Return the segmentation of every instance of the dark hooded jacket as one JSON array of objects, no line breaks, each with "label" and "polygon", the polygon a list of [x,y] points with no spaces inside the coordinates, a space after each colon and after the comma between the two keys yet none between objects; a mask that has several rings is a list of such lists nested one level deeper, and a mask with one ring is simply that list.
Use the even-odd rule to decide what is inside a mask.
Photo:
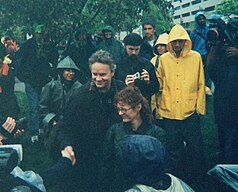
[{"label": "dark hooded jacket", "polygon": [[120,192],[130,188],[134,183],[127,177],[126,170],[128,167],[125,166],[123,157],[122,153],[123,145],[123,138],[128,135],[149,135],[155,137],[159,139],[165,144],[166,139],[164,130],[153,124],[149,124],[144,121],[137,130],[133,132],[131,125],[128,123],[121,123],[115,124],[108,130],[104,144],[103,152],[102,171],[102,176],[101,178],[104,191],[116,192]]},{"label": "dark hooded jacket", "polygon": [[112,32],[112,38],[110,39],[105,39],[99,44],[97,49],[99,50],[101,49],[107,51],[112,54],[113,57],[117,65],[119,63],[123,56],[123,53],[124,49],[122,43],[114,38],[115,32],[113,28],[111,26],[107,25],[107,27],[106,25],[102,31],[103,33],[106,29],[107,30]]},{"label": "dark hooded jacket", "polygon": [[190,187],[181,180],[174,176],[170,174],[165,174],[166,154],[165,149],[159,140],[153,137],[145,135],[133,135],[123,138],[123,158],[125,162],[127,169],[128,174],[136,184],[133,188],[125,192],[194,192]]},{"label": "dark hooded jacket", "polygon": [[197,12],[195,15],[195,29],[189,33],[190,38],[192,42],[192,50],[194,50],[200,53],[200,54],[202,58],[204,63],[207,54],[207,50],[206,46],[207,40],[207,33],[209,29],[208,25],[206,23],[205,26],[202,26],[198,24],[198,17],[201,15],[205,16],[204,13],[205,12]]},{"label": "dark hooded jacket", "polygon": [[[81,87],[81,83],[78,80],[78,74],[79,70],[78,68],[73,61],[69,56],[68,56],[61,61],[60,61],[57,67],[58,72],[59,76],[57,80],[53,80],[45,85],[42,91],[40,101],[40,113],[42,117],[44,126],[45,125],[49,125],[48,124],[51,120],[55,118],[59,118],[64,115],[66,106],[70,97],[74,94],[73,93]],[[72,81],[68,81],[63,77],[63,73],[64,69],[71,69],[75,71],[75,76],[73,80]]]},{"label": "dark hooded jacket", "polygon": [[79,74],[79,79],[80,83],[84,84],[89,81],[91,77],[91,73],[89,67],[88,60],[89,58],[96,50],[94,46],[88,37],[85,38],[87,39],[80,41],[79,42],[77,35],[80,33],[85,33],[86,36],[86,31],[82,29],[80,29],[76,32],[75,36],[76,42],[73,42],[70,46],[68,51],[68,55],[70,56],[75,63],[78,68],[80,69]]}]

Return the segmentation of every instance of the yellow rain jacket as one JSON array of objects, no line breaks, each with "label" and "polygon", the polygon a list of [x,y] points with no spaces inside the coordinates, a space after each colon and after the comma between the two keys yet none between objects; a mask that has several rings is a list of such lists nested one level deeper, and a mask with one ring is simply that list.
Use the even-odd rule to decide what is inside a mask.
[{"label": "yellow rain jacket", "polygon": [[[156,70],[157,70],[159,62],[159,57],[160,57],[159,53],[157,49],[157,45],[161,44],[166,45],[167,45],[168,41],[168,34],[166,33],[164,33],[160,35],[157,40],[154,46],[153,51],[153,52],[155,56],[149,61],[155,66]],[[161,119],[161,118],[158,113],[158,106],[159,100],[161,96],[161,92],[159,92],[155,94],[151,97],[151,111],[156,113],[155,114],[156,119]]]},{"label": "yellow rain jacket", "polygon": [[[204,115],[205,113],[205,89],[204,74],[202,60],[200,54],[192,50],[191,51],[192,44],[190,39],[187,33],[183,27],[179,25],[175,25],[172,29],[169,35],[168,40],[168,52],[164,54],[160,57],[159,66],[158,65],[157,75],[162,93],[161,99],[159,102],[159,108],[158,112],[160,116],[166,118],[170,119],[183,120],[190,116],[195,112]],[[172,48],[171,41],[178,40],[186,40],[183,50],[181,52],[179,57],[177,58],[175,53]]]}]

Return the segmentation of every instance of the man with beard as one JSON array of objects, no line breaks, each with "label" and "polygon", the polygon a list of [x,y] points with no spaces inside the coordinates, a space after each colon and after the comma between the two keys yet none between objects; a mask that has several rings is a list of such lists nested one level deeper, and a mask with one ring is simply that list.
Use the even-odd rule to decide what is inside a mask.
[{"label": "man with beard", "polygon": [[117,70],[116,71],[116,78],[123,81],[129,86],[137,86],[140,90],[143,96],[150,102],[151,98],[151,96],[155,93],[159,91],[159,84],[156,75],[154,67],[149,61],[139,56],[139,54],[141,46],[143,40],[142,39],[139,34],[134,33],[132,33],[127,35],[124,39],[125,52],[125,56],[124,57],[118,66]]},{"label": "man with beard", "polygon": [[59,132],[59,140],[61,143],[61,149],[65,149],[71,157],[72,161],[76,163],[72,171],[72,174],[66,175],[65,181],[60,191],[67,191],[71,192],[86,191],[88,192],[100,190],[99,176],[100,168],[102,145],[108,128],[113,124],[120,121],[120,118],[114,106],[114,97],[117,91],[125,87],[124,83],[113,78],[116,67],[116,65],[112,58],[112,56],[108,51],[99,50],[93,54],[89,59],[89,66],[93,79],[84,85],[69,99],[69,103],[66,109]]}]

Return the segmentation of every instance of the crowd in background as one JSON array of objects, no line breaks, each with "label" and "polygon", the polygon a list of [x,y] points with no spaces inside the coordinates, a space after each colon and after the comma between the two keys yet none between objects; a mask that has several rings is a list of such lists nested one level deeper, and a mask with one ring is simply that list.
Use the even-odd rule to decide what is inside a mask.
[{"label": "crowd in background", "polygon": [[[9,37],[3,37],[0,46],[0,99],[1,145],[7,138],[14,143],[14,138],[24,133],[23,128],[29,133],[29,139],[32,144],[42,142],[56,164],[41,174],[45,188],[41,188],[42,192],[52,185],[57,186],[57,191],[92,191],[113,192],[127,191],[131,192],[176,191],[208,191],[205,179],[207,170],[203,147],[203,142],[200,121],[201,117],[206,111],[206,97],[211,95],[211,83],[215,83],[214,104],[214,112],[218,129],[221,157],[222,163],[237,164],[238,130],[238,47],[231,44],[227,44],[219,39],[208,47],[207,33],[209,30],[204,12],[198,12],[195,17],[195,29],[188,33],[181,25],[176,25],[170,30],[157,35],[154,18],[146,18],[142,24],[145,36],[143,38],[135,33],[130,33],[124,38],[123,43],[114,38],[115,33],[113,28],[107,25],[102,30],[102,36],[95,35],[93,39],[87,35],[86,29],[80,28],[76,31],[74,40],[64,52],[64,58],[60,57],[59,52],[46,35],[43,35],[44,25],[38,25],[32,35],[19,45]],[[25,84],[25,89],[28,105],[27,127],[16,127],[17,132],[14,131],[20,111],[14,91],[14,86],[16,77]],[[61,175],[60,170],[66,173]]]}]

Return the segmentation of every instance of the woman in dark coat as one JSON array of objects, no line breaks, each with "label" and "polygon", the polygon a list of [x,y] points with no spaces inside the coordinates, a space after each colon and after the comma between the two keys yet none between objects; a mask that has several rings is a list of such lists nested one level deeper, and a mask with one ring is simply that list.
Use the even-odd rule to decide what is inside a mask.
[{"label": "woman in dark coat", "polygon": [[130,188],[133,184],[127,177],[125,174],[125,166],[122,157],[122,142],[123,138],[127,135],[137,134],[142,135],[150,135],[160,139],[164,144],[165,140],[165,134],[163,130],[152,123],[152,117],[149,105],[147,100],[143,97],[141,93],[137,87],[127,87],[122,90],[116,94],[116,106],[118,113],[122,118],[122,122],[115,124],[108,130],[106,138],[104,144],[103,152],[102,171],[102,185],[103,191],[107,191],[120,192]]}]

